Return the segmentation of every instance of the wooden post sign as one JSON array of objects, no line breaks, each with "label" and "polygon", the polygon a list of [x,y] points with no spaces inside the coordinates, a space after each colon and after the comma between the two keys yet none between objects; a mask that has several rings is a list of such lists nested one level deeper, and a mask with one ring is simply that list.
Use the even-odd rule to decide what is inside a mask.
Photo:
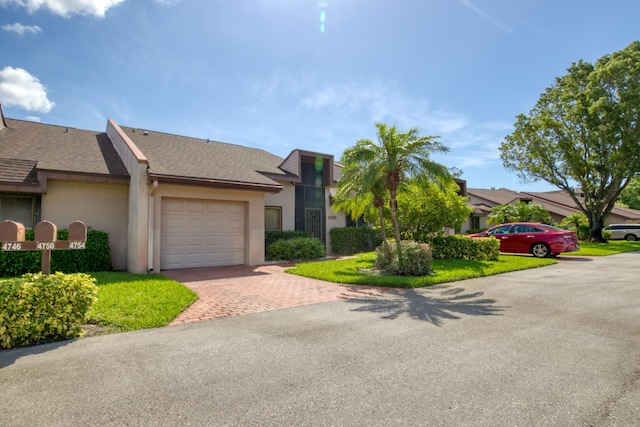
[{"label": "wooden post sign", "polygon": [[34,241],[25,241],[25,227],[20,223],[8,220],[0,222],[0,242],[2,242],[1,250],[6,251],[17,251],[38,250],[42,250],[42,273],[46,275],[50,275],[50,262],[51,250],[85,249],[86,244],[87,232],[86,225],[80,221],[76,221],[69,226],[68,231],[68,240],[62,241],[57,240],[57,229],[56,225],[49,221],[44,220],[37,224],[34,230]]}]

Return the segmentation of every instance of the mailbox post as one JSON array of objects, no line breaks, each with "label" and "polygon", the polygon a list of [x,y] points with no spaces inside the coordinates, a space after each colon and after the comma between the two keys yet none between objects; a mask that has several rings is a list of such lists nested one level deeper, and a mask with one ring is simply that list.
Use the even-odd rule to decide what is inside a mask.
[{"label": "mailbox post", "polygon": [[45,276],[50,274],[50,266],[51,250],[85,249],[86,245],[87,232],[86,225],[80,221],[76,221],[69,226],[68,240],[61,241],[57,240],[57,226],[49,221],[42,221],[35,226],[34,233],[35,236],[34,241],[25,241],[25,229],[23,224],[8,220],[0,222],[0,239],[3,251],[17,251],[38,250],[42,251],[42,272]]}]

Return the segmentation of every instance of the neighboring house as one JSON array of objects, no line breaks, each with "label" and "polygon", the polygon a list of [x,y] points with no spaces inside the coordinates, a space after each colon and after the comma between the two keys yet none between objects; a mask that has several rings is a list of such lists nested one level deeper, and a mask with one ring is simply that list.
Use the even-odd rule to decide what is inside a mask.
[{"label": "neighboring house", "polygon": [[[499,205],[514,204],[521,202],[541,204],[549,212],[553,220],[558,223],[567,216],[580,211],[575,203],[567,193],[561,190],[546,192],[518,192],[507,189],[483,189],[467,188],[468,204],[475,209],[469,219],[467,226],[462,228],[462,232],[471,229],[483,229],[490,226],[487,221],[491,208]],[[606,224],[617,223],[640,223],[640,211],[616,206],[605,220]]]},{"label": "neighboring house", "polygon": [[171,269],[233,265],[258,265],[264,263],[264,229],[303,230],[325,242],[330,253],[328,234],[331,228],[346,226],[345,214],[331,210],[330,199],[341,170],[335,163],[332,155],[295,150],[285,159],[259,149],[123,126],[110,119],[104,133],[18,120],[6,119],[2,115],[0,125],[0,220],[11,219],[31,228],[41,220],[48,220],[63,229],[76,220],[81,220],[89,227],[109,233],[113,268],[138,273]]}]

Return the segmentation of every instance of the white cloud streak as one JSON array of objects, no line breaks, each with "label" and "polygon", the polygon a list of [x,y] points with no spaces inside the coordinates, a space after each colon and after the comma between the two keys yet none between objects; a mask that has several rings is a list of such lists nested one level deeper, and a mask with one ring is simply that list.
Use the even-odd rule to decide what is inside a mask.
[{"label": "white cloud streak", "polygon": [[488,14],[483,10],[474,4],[469,0],[459,0],[463,5],[470,9],[478,15],[487,21],[504,31],[510,34],[514,34],[514,30],[506,25],[497,20]]},{"label": "white cloud streak", "polygon": [[32,112],[48,113],[56,104],[50,101],[47,96],[47,91],[44,85],[35,77],[25,70],[20,68],[8,67],[0,70],[0,102],[6,106],[14,106]]},{"label": "white cloud streak", "polygon": [[26,8],[31,13],[44,9],[61,16],[66,17],[73,15],[87,15],[97,17],[104,17],[107,11],[125,0],[0,0],[0,5],[15,5]]},{"label": "white cloud streak", "polygon": [[14,32],[20,35],[31,34],[37,35],[36,34],[42,33],[42,29],[37,25],[31,26],[26,26],[22,24],[18,23],[8,24],[1,26],[2,29],[8,32]]}]

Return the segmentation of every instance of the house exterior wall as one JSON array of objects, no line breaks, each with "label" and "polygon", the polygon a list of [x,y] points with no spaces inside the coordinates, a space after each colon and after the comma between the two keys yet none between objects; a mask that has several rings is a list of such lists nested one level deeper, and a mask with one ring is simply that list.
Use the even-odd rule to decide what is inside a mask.
[{"label": "house exterior wall", "polygon": [[128,212],[127,247],[127,271],[134,273],[144,273],[148,271],[149,211],[149,197],[150,188],[147,175],[148,163],[146,158],[114,121],[110,119],[107,124],[106,132],[115,149],[125,165],[130,176]]},{"label": "house exterior wall", "polygon": [[[247,265],[259,265],[264,264],[264,218],[265,196],[263,192],[216,189],[204,187],[160,183],[153,191],[150,201],[151,219],[149,226],[151,233],[149,258],[151,262],[150,268],[156,271],[160,271],[161,265],[161,234],[162,212],[162,198],[169,198],[245,202],[245,261]],[[153,186],[149,186],[150,193]]]},{"label": "house exterior wall", "polygon": [[280,193],[269,193],[265,194],[264,201],[265,206],[282,207],[282,230],[290,231],[295,229],[295,184],[288,182],[277,182],[283,186],[283,190]]},{"label": "house exterior wall", "polygon": [[80,219],[86,226],[109,234],[109,242],[113,269],[118,270],[125,270],[127,261],[128,199],[129,191],[128,186],[115,184],[88,183],[73,181],[65,181],[49,180],[47,184],[47,193],[42,195],[41,202],[41,219],[51,221],[60,229],[66,228],[73,222]]}]

